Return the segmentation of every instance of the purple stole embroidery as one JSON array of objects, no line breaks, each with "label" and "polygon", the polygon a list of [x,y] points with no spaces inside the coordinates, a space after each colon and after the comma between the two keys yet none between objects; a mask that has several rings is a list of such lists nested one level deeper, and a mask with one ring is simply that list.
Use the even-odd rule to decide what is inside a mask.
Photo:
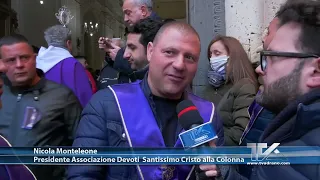
[{"label": "purple stole embroidery", "polygon": [[[17,165],[2,165],[5,166],[6,172],[0,171],[0,177],[9,177],[9,180],[36,180],[35,176],[32,173],[25,165],[20,165],[21,164]],[[7,142],[5,138],[0,135],[0,147],[10,147],[11,145]],[[1,174],[4,173],[6,174]]]},{"label": "purple stole embroidery", "polygon": [[[109,87],[112,91],[116,99],[126,134],[130,147],[166,148],[166,147],[161,133],[149,104],[140,86],[140,81],[129,84],[116,85]],[[188,179],[193,169],[192,166],[185,166],[181,165],[177,166],[158,166],[154,165],[146,166],[141,166],[137,165],[137,169],[141,179],[150,180],[148,179],[157,180],[165,179],[170,180],[184,180]],[[195,104],[205,122],[211,122],[214,112],[214,107],[212,103],[204,100],[191,94],[188,94],[188,98]],[[179,139],[178,140],[175,145],[175,147],[183,147]]]}]

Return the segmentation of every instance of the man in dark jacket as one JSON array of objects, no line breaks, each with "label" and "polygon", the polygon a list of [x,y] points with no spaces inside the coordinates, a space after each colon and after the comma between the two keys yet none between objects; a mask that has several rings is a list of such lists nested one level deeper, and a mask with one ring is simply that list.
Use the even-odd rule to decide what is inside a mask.
[{"label": "man in dark jacket", "polygon": [[[248,110],[250,118],[249,122],[246,127],[245,131],[243,133],[241,138],[240,139],[240,146],[247,146],[247,143],[258,143],[260,137],[265,129],[274,117],[275,115],[271,112],[260,105],[254,100],[252,104],[250,105]],[[265,50],[267,49],[275,34],[278,29],[279,21],[279,17],[280,15],[278,11],[275,18],[270,22],[270,23],[268,27],[266,35],[263,38],[263,49]],[[239,170],[240,174],[248,178],[250,178],[253,166],[251,165],[239,165]],[[259,76],[259,83],[262,85],[258,88],[262,90],[263,81],[261,76]],[[257,73],[261,67],[259,66],[255,68]],[[287,3],[282,6],[286,6],[289,4]],[[258,94],[261,93],[259,90]]]},{"label": "man in dark jacket", "polygon": [[[0,165],[0,175],[1,179],[6,180],[35,180],[36,178],[27,166],[20,164],[16,164],[18,165]],[[3,89],[3,73],[7,71],[7,67],[4,63],[4,61],[1,57],[1,53],[0,56],[0,108],[1,110],[2,106],[1,96],[3,92],[2,87]],[[0,137],[0,147],[11,147],[11,145],[1,134]]]},{"label": "man in dark jacket", "polygon": [[[45,79],[42,71],[36,68],[36,60],[35,55],[27,39],[20,35],[3,37],[0,41],[0,50],[2,61],[6,64],[7,70],[4,82],[4,92],[2,95],[1,100],[6,103],[0,111],[0,133],[14,146],[23,147],[46,146],[70,146],[73,141],[74,133],[77,127],[79,121],[82,108],[77,98],[70,89],[51,81]],[[39,180],[58,180],[63,178],[65,170],[63,166],[36,166],[30,165],[29,167]]]},{"label": "man in dark jacket", "polygon": [[[240,140],[240,146],[247,146],[247,143],[255,143],[259,142],[259,139],[267,126],[275,116],[275,114],[263,107],[255,101],[250,105],[249,110],[250,120]],[[285,12],[281,9],[284,9],[301,0],[289,0],[284,4],[282,5],[280,9],[276,14],[275,18],[271,21],[268,27],[266,35],[263,38],[263,49],[266,50],[273,39],[279,27],[280,19],[283,19],[289,12]],[[239,165],[239,171],[244,177],[250,178],[253,166],[251,165]],[[256,71],[259,75],[260,66],[256,67]],[[263,85],[263,81],[261,76],[259,76],[259,80],[261,80],[261,84]],[[262,91],[263,86],[260,87]],[[258,94],[262,92],[259,91]]]},{"label": "man in dark jacket", "polygon": [[[319,117],[320,111],[320,50],[319,46],[320,40],[320,28],[319,24],[320,20],[320,1],[305,0],[293,3],[280,9],[281,13],[287,13],[280,19],[279,28],[269,46],[267,51],[261,51],[261,66],[259,73],[263,78],[264,83],[262,91],[256,98],[256,102],[277,115],[267,126],[258,142],[266,143],[271,146],[274,143],[280,143],[280,146],[320,146],[320,142],[318,138],[320,133],[320,121]],[[286,180],[297,179],[301,180],[314,179],[320,179],[320,164],[308,165],[300,165],[292,164],[285,166],[255,166],[252,172],[250,179],[255,180]],[[245,179],[235,172],[231,173],[233,169],[229,165],[229,171],[223,168],[222,174],[225,175],[225,179]]]},{"label": "man in dark jacket", "polygon": [[[181,22],[172,22],[162,26],[155,38],[153,43],[149,41],[147,51],[147,57],[149,61],[149,71],[143,80],[129,84],[121,84],[112,86],[108,89],[103,90],[96,93],[90,103],[84,110],[73,146],[78,147],[100,146],[105,147],[147,147],[151,148],[182,147],[181,143],[178,139],[178,135],[183,129],[178,123],[178,119],[176,111],[177,104],[186,98],[192,100],[199,110],[201,115],[205,122],[211,122],[219,138],[217,142],[218,146],[222,145],[224,140],[222,123],[218,116],[212,103],[195,96],[190,93],[186,93],[185,90],[194,77],[196,72],[200,54],[200,40],[198,35],[194,29],[189,25]],[[70,180],[81,179],[129,179],[133,180],[144,179],[161,179],[166,171],[162,171],[159,166],[138,166],[70,166],[68,176]],[[173,179],[177,179],[178,174],[180,179],[187,179],[188,173],[192,170],[190,166],[176,166],[172,168],[173,170]],[[217,174],[213,167],[209,173]],[[201,168],[205,170],[206,166]]]},{"label": "man in dark jacket", "polygon": [[[136,23],[143,19],[148,18],[155,20],[162,20],[153,10],[153,0],[124,0],[122,8],[124,15],[124,20],[127,28],[133,27]],[[123,83],[132,82],[142,78],[137,78],[134,73],[134,70],[132,70],[129,63],[127,59],[123,57],[124,55],[124,49],[117,46],[104,38],[99,38],[99,47],[104,49],[108,54],[110,58],[114,61],[113,68],[119,72],[119,77]]]},{"label": "man in dark jacket", "polygon": [[125,52],[124,53],[124,58],[128,60],[131,67],[134,71],[132,77],[133,75],[135,79],[143,79],[145,75],[148,70],[148,65],[149,63],[147,57],[147,46],[149,42],[153,42],[154,39],[158,31],[161,27],[162,26],[162,22],[160,21],[154,20],[150,18],[147,18],[140,21],[132,27],[131,26],[128,30],[128,34]]}]

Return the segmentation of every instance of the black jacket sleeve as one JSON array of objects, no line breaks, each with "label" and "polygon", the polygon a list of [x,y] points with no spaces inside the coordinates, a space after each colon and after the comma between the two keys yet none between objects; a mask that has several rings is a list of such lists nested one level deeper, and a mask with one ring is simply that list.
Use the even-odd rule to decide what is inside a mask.
[{"label": "black jacket sleeve", "polygon": [[131,67],[127,59],[123,58],[123,57],[125,50],[124,48],[121,48],[118,52],[115,59],[113,66],[113,68],[122,73],[123,73],[127,75],[131,74],[134,71],[131,68]]},{"label": "black jacket sleeve", "polygon": [[72,143],[75,137],[75,133],[77,129],[80,119],[82,108],[82,107],[76,96],[70,91],[71,92],[67,95],[66,102],[67,103],[64,109],[64,118],[65,122],[68,132],[68,138]]}]

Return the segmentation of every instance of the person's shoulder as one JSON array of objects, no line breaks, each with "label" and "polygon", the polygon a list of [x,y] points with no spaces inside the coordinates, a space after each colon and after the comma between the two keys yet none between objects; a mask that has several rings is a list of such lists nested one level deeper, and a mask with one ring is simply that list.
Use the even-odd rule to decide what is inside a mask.
[{"label": "person's shoulder", "polygon": [[249,93],[252,94],[256,94],[257,92],[257,87],[254,82],[250,79],[246,78],[243,78],[232,86],[232,90],[230,90],[237,94],[245,94]]},{"label": "person's shoulder", "polygon": [[311,128],[299,139],[307,146],[320,146],[320,143],[318,139],[318,135],[320,134],[320,126],[313,128],[309,127]]},{"label": "person's shoulder", "polygon": [[121,118],[118,105],[115,98],[113,93],[109,88],[105,88],[105,89],[100,90],[94,94],[89,102],[85,107],[82,113],[83,116],[89,115],[90,116],[94,114],[99,116],[102,117],[109,117],[107,118],[101,118],[105,121],[109,121],[120,122]]},{"label": "person's shoulder", "polygon": [[72,90],[65,86],[66,85],[59,84],[53,81],[46,79],[45,84],[46,82],[44,89],[45,92],[52,91],[58,92],[60,94],[67,94],[72,93]]},{"label": "person's shoulder", "polygon": [[81,63],[76,59],[73,57],[67,57],[69,58],[65,58],[62,62],[64,66],[70,66],[73,65],[71,66],[81,65],[83,67]]},{"label": "person's shoulder", "polygon": [[76,58],[72,57],[67,57],[69,58],[65,58],[64,61],[67,62],[79,62]]},{"label": "person's shoulder", "polygon": [[112,107],[116,105],[116,101],[115,97],[113,93],[109,88],[105,88],[98,91],[92,96],[90,102],[88,103],[92,106],[109,106],[108,108]]},{"label": "person's shoulder", "polygon": [[255,83],[250,79],[248,78],[244,78],[238,81],[238,82],[233,85],[233,87],[237,87],[248,86],[254,86]]}]

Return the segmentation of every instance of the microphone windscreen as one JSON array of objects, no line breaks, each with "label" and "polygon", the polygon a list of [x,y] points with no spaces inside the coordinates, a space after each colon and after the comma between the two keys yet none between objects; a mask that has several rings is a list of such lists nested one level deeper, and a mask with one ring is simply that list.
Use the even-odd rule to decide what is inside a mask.
[{"label": "microphone windscreen", "polygon": [[180,125],[182,126],[184,130],[187,130],[191,128],[193,124],[194,125],[199,125],[203,124],[203,120],[198,111],[195,105],[189,100],[184,100],[177,105],[177,112]]}]

